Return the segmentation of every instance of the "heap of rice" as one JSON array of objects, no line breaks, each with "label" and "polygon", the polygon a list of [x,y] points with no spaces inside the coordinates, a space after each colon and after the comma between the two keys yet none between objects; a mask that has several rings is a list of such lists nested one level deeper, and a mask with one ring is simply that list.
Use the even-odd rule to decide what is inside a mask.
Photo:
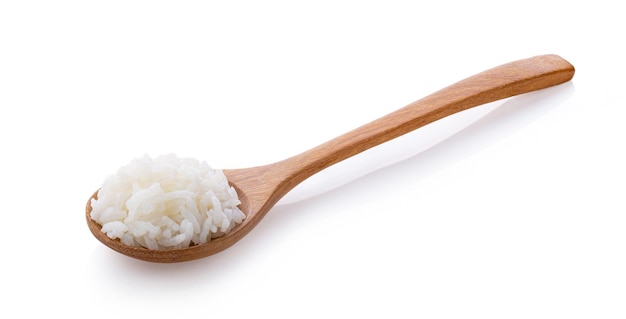
[{"label": "heap of rice", "polygon": [[210,168],[206,163],[188,158],[180,158],[172,154],[158,157],[154,159],[148,156],[134,159],[131,163],[119,169],[117,173],[106,179],[98,193],[98,199],[91,199],[91,218],[102,226],[102,231],[113,239],[119,238],[122,243],[131,246],[141,246],[150,249],[171,249],[188,247],[193,244],[202,244],[227,233],[245,219],[245,214],[237,207],[240,203],[236,191],[231,187],[222,171]]}]

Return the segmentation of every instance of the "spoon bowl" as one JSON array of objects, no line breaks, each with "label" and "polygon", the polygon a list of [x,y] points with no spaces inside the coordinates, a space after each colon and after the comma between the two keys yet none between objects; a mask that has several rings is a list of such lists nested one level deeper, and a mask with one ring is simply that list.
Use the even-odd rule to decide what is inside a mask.
[{"label": "spoon bowl", "polygon": [[250,232],[282,197],[297,185],[309,177],[330,166],[364,151],[442,118],[473,107],[513,96],[551,87],[571,80],[575,72],[574,66],[557,55],[542,55],[501,65],[477,74],[458,82],[367,124],[298,155],[272,164],[250,168],[223,170],[229,182],[235,188],[241,202],[239,208],[247,215],[243,222],[222,237],[216,238],[205,244],[191,246],[187,248],[164,250],[152,250],[145,248],[128,246],[115,239],[111,239],[101,231],[101,226],[91,219],[91,199],[97,198],[97,190],[87,202],[86,211],[87,224],[93,235],[105,245],[118,252],[131,257],[147,261],[168,263],[187,261],[210,256],[230,247]]}]

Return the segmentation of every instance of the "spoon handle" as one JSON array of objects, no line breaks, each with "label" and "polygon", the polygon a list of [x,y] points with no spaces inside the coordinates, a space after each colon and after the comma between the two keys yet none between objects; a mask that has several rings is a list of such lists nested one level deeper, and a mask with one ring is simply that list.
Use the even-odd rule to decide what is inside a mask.
[{"label": "spoon handle", "polygon": [[571,64],[557,55],[542,55],[501,65],[470,77],[449,86],[378,119],[280,163],[283,179],[283,192],[285,193],[310,176],[336,163],[449,115],[480,105],[516,95],[530,92],[566,82],[573,77],[575,70]]}]

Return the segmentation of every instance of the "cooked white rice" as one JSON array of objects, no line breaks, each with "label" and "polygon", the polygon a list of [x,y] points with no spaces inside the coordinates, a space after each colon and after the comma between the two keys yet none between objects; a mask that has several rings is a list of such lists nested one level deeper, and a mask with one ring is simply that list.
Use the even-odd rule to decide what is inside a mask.
[{"label": "cooked white rice", "polygon": [[102,230],[112,239],[119,238],[122,243],[131,246],[141,246],[151,249],[171,249],[188,247],[193,244],[202,244],[227,233],[245,219],[245,214],[237,207],[240,203],[236,192],[228,183],[227,179],[221,170],[214,170],[205,163],[189,158],[180,158],[172,154],[158,157],[154,159],[148,156],[134,159],[131,163],[119,169],[117,173],[106,179],[98,193],[98,199],[91,199],[91,218],[102,226]]}]

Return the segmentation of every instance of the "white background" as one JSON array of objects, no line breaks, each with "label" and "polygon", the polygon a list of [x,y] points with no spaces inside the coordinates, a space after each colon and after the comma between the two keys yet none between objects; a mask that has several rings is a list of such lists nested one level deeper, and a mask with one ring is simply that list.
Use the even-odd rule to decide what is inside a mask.
[{"label": "white background", "polygon": [[[3,213],[0,318],[73,315],[95,318],[301,318],[374,316],[388,318],[620,318],[626,317],[626,226],[624,137],[626,133],[624,20],[617,2],[605,1],[316,1],[306,5],[296,1],[176,1],[15,1],[0,1],[0,193]],[[176,264],[157,264],[130,259],[103,246],[89,233],[84,216],[84,204],[105,178],[137,156],[170,153],[202,159],[218,169],[263,165],[295,155],[470,75],[506,62],[547,53],[559,54],[577,67],[574,80],[564,85],[494,103],[445,119],[353,158],[315,176],[289,193],[249,235],[230,249],[206,259]]]}]

